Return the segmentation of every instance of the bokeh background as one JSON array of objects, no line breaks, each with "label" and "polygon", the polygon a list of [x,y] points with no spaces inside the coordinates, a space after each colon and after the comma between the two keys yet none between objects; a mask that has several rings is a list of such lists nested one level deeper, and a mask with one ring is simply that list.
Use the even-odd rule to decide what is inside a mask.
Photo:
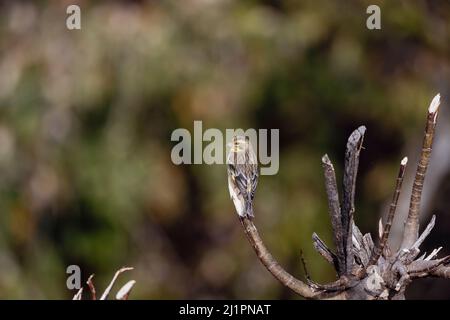
[{"label": "bokeh background", "polygon": [[[280,169],[278,175],[261,177],[256,196],[256,223],[268,247],[281,264],[298,278],[303,276],[299,250],[303,251],[313,279],[321,283],[335,279],[332,269],[312,248],[311,235],[315,231],[331,246],[331,232],[320,157],[327,152],[334,162],[340,179],[346,140],[351,131],[363,123],[368,128],[361,160],[357,192],[356,222],[364,232],[372,232],[375,237],[378,222],[393,191],[399,160],[406,155],[410,157],[409,176],[414,172],[428,104],[438,91],[444,96],[436,146],[424,197],[424,220],[437,213],[436,228],[424,246],[426,251],[442,244],[444,253],[450,253],[450,140],[450,46],[450,2],[445,0],[385,1],[168,0],[157,1],[0,1],[0,299],[69,299],[75,293],[66,289],[66,266],[76,264],[82,268],[83,283],[92,272],[98,292],[105,288],[115,271],[123,265],[136,267],[118,280],[119,285],[130,279],[138,280],[131,297],[136,299],[213,298],[275,298],[298,299],[295,295],[275,281],[260,264],[244,236],[228,195],[225,165],[173,165],[170,159],[172,131],[177,128],[193,129],[193,120],[202,120],[204,128],[280,128]],[[450,280],[421,280],[410,287],[407,298],[450,298]],[[381,6],[382,29],[371,31],[366,28],[366,7],[372,3]],[[66,6],[80,4],[82,30],[66,30]],[[412,184],[405,182],[402,200],[407,202]]]}]

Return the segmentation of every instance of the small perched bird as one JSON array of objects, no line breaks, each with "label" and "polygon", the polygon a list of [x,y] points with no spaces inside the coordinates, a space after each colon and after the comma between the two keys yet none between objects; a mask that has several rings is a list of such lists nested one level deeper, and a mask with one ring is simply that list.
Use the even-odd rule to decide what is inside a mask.
[{"label": "small perched bird", "polygon": [[254,217],[253,210],[253,201],[258,181],[258,165],[256,155],[249,141],[248,137],[238,136],[234,136],[231,143],[229,145],[231,148],[227,158],[228,170],[228,183],[229,191],[237,212],[240,217],[246,217],[250,218]]}]

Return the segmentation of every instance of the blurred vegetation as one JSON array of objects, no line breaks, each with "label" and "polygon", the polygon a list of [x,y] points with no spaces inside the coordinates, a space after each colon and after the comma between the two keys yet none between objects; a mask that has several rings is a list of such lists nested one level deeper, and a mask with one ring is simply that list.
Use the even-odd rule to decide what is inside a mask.
[{"label": "blurred vegetation", "polygon": [[[321,282],[333,280],[332,270],[312,248],[311,235],[314,230],[331,245],[331,234],[320,159],[327,152],[333,160],[340,176],[346,139],[352,130],[363,123],[368,128],[358,184],[356,220],[365,232],[374,231],[384,201],[390,197],[401,151],[410,136],[422,132],[424,112],[442,77],[450,77],[450,3],[444,0],[390,1],[302,1],[172,0],[164,1],[0,1],[0,298],[68,298],[75,294],[66,288],[66,266],[77,263],[83,269],[83,282],[93,272],[96,285],[103,289],[116,270],[126,264],[136,269],[122,278],[138,280],[132,298],[297,298],[264,271],[245,239],[228,196],[225,165],[174,166],[170,159],[172,130],[182,127],[192,130],[194,120],[202,120],[204,128],[280,128],[280,170],[277,175],[261,177],[256,196],[256,223],[273,254],[293,275],[303,275],[299,255],[302,248],[314,280]],[[66,6],[75,2],[82,8],[82,30],[70,31],[65,28]],[[366,7],[378,3],[382,14],[382,30],[372,32],[366,28]],[[437,296],[450,298],[450,284]]]}]

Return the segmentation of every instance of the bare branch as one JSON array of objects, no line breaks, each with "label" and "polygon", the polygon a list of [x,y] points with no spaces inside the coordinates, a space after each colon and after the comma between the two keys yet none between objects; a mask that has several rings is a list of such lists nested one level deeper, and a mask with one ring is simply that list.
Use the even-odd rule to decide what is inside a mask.
[{"label": "bare branch", "polygon": [[316,233],[313,233],[312,237],[313,243],[313,245],[317,252],[323,257],[331,264],[335,267],[335,270],[338,270],[338,259],[337,257],[326,245],[319,237]]},{"label": "bare branch", "polygon": [[306,278],[308,284],[312,284],[312,281],[307,268],[306,262],[304,258],[303,251],[300,251],[300,257],[305,274],[305,278]]},{"label": "bare branch", "polygon": [[419,249],[420,246],[426,238],[431,232],[435,224],[436,215],[433,215],[429,223],[426,228],[422,233],[421,235],[416,241],[413,245],[412,248]]},{"label": "bare branch", "polygon": [[412,190],[409,210],[407,219],[405,223],[402,243],[400,248],[406,248],[411,247],[418,237],[419,224],[420,206],[423,186],[427,169],[430,159],[432,151],[432,147],[437,119],[440,103],[440,96],[438,93],[433,99],[428,110],[427,122],[426,125],[422,148],[415,176]]},{"label": "bare branch", "polygon": [[362,246],[363,244],[363,235],[357,226],[353,223],[352,231],[353,233],[354,240],[354,245],[358,244],[358,246]]},{"label": "bare branch", "polygon": [[407,266],[408,272],[412,278],[419,278],[428,276],[433,274],[439,267],[448,263],[450,259],[450,255],[440,259],[432,260],[418,260],[414,261],[409,265]]},{"label": "bare branch", "polygon": [[106,300],[115,282],[120,274],[126,271],[132,270],[135,268],[129,267],[123,267],[116,272],[112,280],[108,286],[105,290],[100,299],[101,300]]},{"label": "bare branch", "polygon": [[364,242],[364,237],[358,227],[353,223],[352,231],[353,233],[352,239],[353,245],[353,251],[355,259],[357,263],[362,265],[364,268],[367,267],[369,261],[369,257],[370,257],[367,251],[366,250]]},{"label": "bare branch", "polygon": [[342,227],[344,234],[345,267],[347,275],[352,272],[353,262],[352,237],[353,215],[355,210],[354,206],[354,202],[356,183],[357,174],[359,163],[359,157],[366,128],[361,126],[352,133],[348,139],[345,157],[345,162],[343,184],[343,198],[341,214],[342,223]]},{"label": "bare branch", "polygon": [[366,252],[369,258],[372,252],[374,247],[374,243],[373,241],[370,233],[366,233],[363,237],[363,240],[364,248]]},{"label": "bare branch", "polygon": [[342,227],[341,209],[340,207],[339,198],[334,167],[329,158],[327,154],[322,157],[322,163],[324,171],[325,183],[326,190],[328,199],[329,213],[333,232],[333,239],[336,250],[337,265],[336,269],[339,275],[345,274],[345,260],[344,237],[344,231]]},{"label": "bare branch", "polygon": [[404,289],[405,291],[407,285],[411,282],[410,276],[406,267],[402,264],[397,264],[396,267],[396,269],[400,276],[400,278],[397,283],[395,287],[395,290],[398,292],[404,292]]},{"label": "bare branch", "polygon": [[372,254],[369,264],[375,264],[381,255],[388,240],[391,227],[394,219],[399,197],[404,177],[406,165],[407,165],[408,160],[407,156],[401,161],[394,193],[390,206],[388,215],[385,227],[383,228],[380,219],[380,230],[383,230],[381,239]]},{"label": "bare branch", "polygon": [[355,237],[353,237],[353,246],[355,261],[363,267],[367,267],[369,261],[369,257],[363,245],[357,245],[356,246],[357,242]]},{"label": "bare branch", "polygon": [[[324,291],[317,296],[318,298],[337,299],[343,298],[342,297],[342,293],[346,293],[344,291],[349,288],[353,287],[357,284],[355,279],[351,279],[347,278],[345,275],[331,283],[325,284],[313,284],[319,289]],[[338,291],[342,291],[340,294],[336,295],[336,292],[340,292]],[[332,293],[334,294],[329,294]]]},{"label": "bare branch", "polygon": [[383,231],[383,229],[382,218],[379,219],[378,228],[378,234],[380,240],[383,236],[384,229]]},{"label": "bare branch", "polygon": [[421,260],[425,260],[423,259],[425,258],[427,253],[425,253],[427,252],[423,253],[420,257],[416,259],[417,261]]},{"label": "bare branch", "polygon": [[424,259],[424,260],[428,261],[435,257],[440,251],[443,248],[441,247],[434,249],[431,254]]},{"label": "bare branch", "polygon": [[256,227],[251,220],[245,217],[239,217],[245,233],[250,243],[254,249],[258,257],[262,263],[273,276],[285,286],[289,288],[298,294],[306,298],[315,298],[319,293],[300,280],[297,279],[282,268],[280,264],[275,260],[264,244],[260,237]]},{"label": "bare branch", "polygon": [[437,268],[438,269],[433,270],[430,274],[433,276],[448,279],[450,279],[450,266],[444,266],[442,265]]},{"label": "bare branch", "polygon": [[82,286],[74,296],[72,300],[81,300],[83,291],[83,287]]},{"label": "bare branch", "polygon": [[92,281],[92,279],[94,276],[94,274],[93,274],[88,278],[87,282],[86,282],[90,290],[92,298],[92,300],[96,300],[96,290],[94,285]]},{"label": "bare branch", "polygon": [[[348,140],[345,161],[343,185],[343,197],[340,205],[334,167],[326,154],[322,159],[329,209],[336,249],[336,253],[329,249],[316,233],[313,233],[313,246],[326,260],[334,265],[339,277],[336,281],[322,285],[311,282],[302,254],[301,259],[304,267],[307,281],[304,283],[285,271],[273,257],[263,243],[252,220],[248,218],[240,218],[245,234],[261,262],[274,277],[284,285],[305,298],[323,299],[404,299],[407,286],[416,278],[429,277],[450,278],[450,256],[440,259],[434,259],[442,248],[434,249],[430,255],[423,254],[419,259],[415,260],[420,252],[419,248],[435,226],[435,215],[418,238],[418,224],[414,226],[418,216],[422,186],[431,151],[431,147],[439,104],[439,96],[437,96],[430,106],[421,159],[416,174],[411,200],[410,211],[408,215],[409,222],[405,223],[404,242],[409,245],[392,253],[387,243],[394,218],[407,163],[406,156],[401,162],[394,191],[385,226],[380,219],[378,230],[380,238],[376,249],[370,233],[363,235],[353,221],[356,181],[359,159],[366,127],[363,126],[354,131]],[[413,242],[408,239],[413,234]]]}]

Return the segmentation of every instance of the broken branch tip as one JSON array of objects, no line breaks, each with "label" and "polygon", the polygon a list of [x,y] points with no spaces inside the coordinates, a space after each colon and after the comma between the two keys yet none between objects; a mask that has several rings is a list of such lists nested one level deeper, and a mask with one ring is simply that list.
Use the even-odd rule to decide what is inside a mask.
[{"label": "broken branch tip", "polygon": [[440,105],[440,96],[439,92],[433,99],[430,104],[428,111],[431,114],[433,114],[437,112]]},{"label": "broken branch tip", "polygon": [[407,166],[406,165],[408,162],[408,157],[404,157],[401,161],[401,165],[403,166]]}]

